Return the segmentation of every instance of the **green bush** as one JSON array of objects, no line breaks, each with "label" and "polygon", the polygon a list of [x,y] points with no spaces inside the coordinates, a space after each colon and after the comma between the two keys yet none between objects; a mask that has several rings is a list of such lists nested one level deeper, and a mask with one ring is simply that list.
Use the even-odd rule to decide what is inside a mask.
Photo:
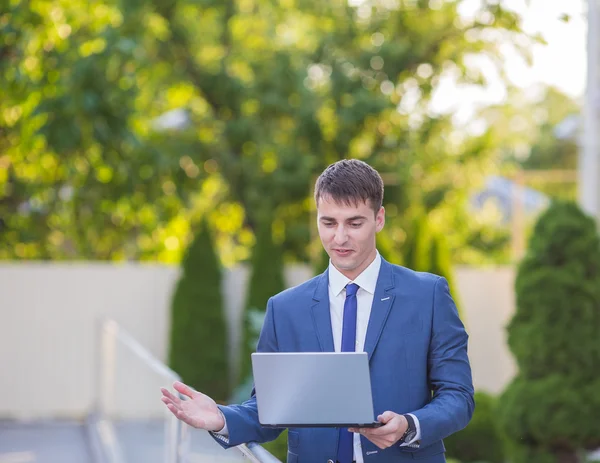
[{"label": "green bush", "polygon": [[463,463],[489,462],[490,463],[502,463],[505,459],[502,440],[500,436],[496,421],[495,408],[496,401],[494,397],[484,392],[477,392],[475,396],[476,408],[472,419],[466,428],[444,439],[448,457],[456,459]]},{"label": "green bush", "polygon": [[[286,461],[287,457],[287,430],[284,430],[275,440],[263,444],[263,447],[275,456],[282,461]],[[256,345],[264,319],[265,311],[251,310],[248,315],[250,334],[250,345]],[[246,401],[251,395],[252,390],[254,386],[252,375],[248,374],[243,382],[235,389],[230,402],[236,404]]]},{"label": "green bush", "polygon": [[[251,310],[247,314],[247,319],[249,322],[249,347],[256,346],[258,341],[261,329],[264,322],[265,311]],[[231,398],[229,402],[235,404],[242,403],[250,398],[254,385],[253,376],[249,373],[243,378],[242,382],[235,387]]]},{"label": "green bush", "polygon": [[274,242],[271,221],[265,220],[259,224],[256,235],[256,243],[253,250],[251,265],[251,273],[244,317],[244,332],[239,378],[246,379],[251,373],[251,359],[250,354],[255,351],[254,332],[249,313],[254,310],[265,311],[268,299],[285,289],[283,273],[284,271],[281,245]]},{"label": "green bush", "polygon": [[533,231],[527,254],[519,266],[516,282],[517,310],[508,327],[508,342],[518,365],[519,373],[501,396],[497,416],[503,432],[506,436],[508,457],[514,463],[568,463],[576,461],[581,450],[600,447],[600,337],[600,241],[594,220],[588,217],[573,203],[554,203],[540,218]]},{"label": "green bush", "polygon": [[[282,249],[274,242],[270,222],[264,221],[257,229],[256,242],[252,255],[251,272],[244,322],[244,338],[242,350],[241,373],[242,381],[235,390],[232,399],[232,403],[241,403],[249,398],[253,387],[253,381],[251,369],[251,359],[250,355],[255,349],[264,319],[266,305],[269,298],[285,289],[283,274],[283,269]],[[287,460],[287,429],[274,440],[262,446],[283,462]]]},{"label": "green bush", "polygon": [[200,229],[186,251],[182,265],[182,274],[177,284],[172,303],[172,313],[169,356],[169,366],[179,374],[186,383],[208,395],[218,402],[225,402],[230,394],[227,354],[227,332],[221,292],[221,267],[215,252],[207,224],[202,222]]},{"label": "green bush", "polygon": [[407,239],[401,249],[403,265],[410,269],[417,271],[427,272],[444,277],[448,281],[449,288],[455,303],[460,310],[460,305],[457,292],[454,287],[454,278],[449,248],[443,235],[436,232],[431,228],[427,215],[424,212],[417,215],[411,222],[407,235]]},{"label": "green bush", "polygon": [[286,428],[275,440],[263,444],[263,447],[276,457],[284,463],[287,459],[288,436],[288,432]]}]

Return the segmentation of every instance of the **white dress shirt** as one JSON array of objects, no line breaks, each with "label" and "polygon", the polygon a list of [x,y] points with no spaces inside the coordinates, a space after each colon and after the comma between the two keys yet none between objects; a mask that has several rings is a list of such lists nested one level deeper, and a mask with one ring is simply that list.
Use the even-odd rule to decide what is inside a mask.
[{"label": "white dress shirt", "polygon": [[[364,344],[376,286],[381,265],[381,255],[377,253],[376,258],[359,276],[352,281],[345,276],[330,263],[328,267],[330,312],[333,338],[335,352],[341,352],[341,346],[343,323],[343,311],[346,294],[346,286],[350,283],[356,283],[359,287],[357,294],[357,318],[355,351],[364,351]],[[354,433],[354,460],[358,463],[363,463],[363,458],[360,434]],[[401,445],[409,445],[419,440],[421,436],[419,422],[415,415],[411,415],[415,422],[417,432],[415,438]]]},{"label": "white dress shirt", "polygon": [[[357,318],[355,351],[364,351],[364,345],[377,281],[381,265],[381,255],[377,252],[376,258],[355,280],[351,281],[340,272],[330,263],[328,268],[329,284],[328,290],[329,294],[331,325],[335,351],[340,353],[343,325],[343,309],[345,300],[347,283],[356,283],[359,287],[357,294]],[[358,463],[364,463],[360,438],[360,434],[354,433],[354,460]],[[421,436],[419,421],[416,416],[411,414],[415,422],[416,434],[412,440],[401,445],[410,445],[420,440]],[[227,442],[228,430],[226,422],[223,429],[214,433]]]}]

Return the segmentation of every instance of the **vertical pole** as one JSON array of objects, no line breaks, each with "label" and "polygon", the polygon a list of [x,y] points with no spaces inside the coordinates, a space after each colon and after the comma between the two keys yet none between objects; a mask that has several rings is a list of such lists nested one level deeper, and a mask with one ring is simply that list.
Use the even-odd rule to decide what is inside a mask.
[{"label": "vertical pole", "polygon": [[165,463],[178,463],[182,461],[180,452],[181,436],[181,429],[183,425],[181,423],[174,415],[169,415],[165,424],[165,437],[164,460]]},{"label": "vertical pole", "polygon": [[117,337],[117,325],[111,320],[102,320],[100,328],[100,355],[99,386],[99,413],[101,419],[112,419],[115,412],[116,365]]},{"label": "vertical pole", "polygon": [[582,207],[586,212],[595,217],[600,225],[600,0],[588,0],[587,67],[587,84],[583,114],[583,135],[581,143],[579,166],[579,199]]}]

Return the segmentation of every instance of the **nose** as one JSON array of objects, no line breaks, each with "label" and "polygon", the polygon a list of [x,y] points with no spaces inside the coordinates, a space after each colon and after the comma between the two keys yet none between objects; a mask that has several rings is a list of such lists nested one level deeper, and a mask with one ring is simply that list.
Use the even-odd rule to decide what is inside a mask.
[{"label": "nose", "polygon": [[345,227],[343,225],[339,225],[336,230],[335,233],[334,237],[334,241],[337,245],[341,245],[347,242],[347,235]]}]

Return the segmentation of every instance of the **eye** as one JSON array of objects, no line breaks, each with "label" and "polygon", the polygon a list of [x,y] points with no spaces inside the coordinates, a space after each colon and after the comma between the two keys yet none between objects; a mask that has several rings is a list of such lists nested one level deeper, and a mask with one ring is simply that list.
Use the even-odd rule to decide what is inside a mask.
[{"label": "eye", "polygon": [[353,223],[350,223],[351,227],[356,228],[360,228],[358,227],[362,226],[362,222],[357,222]]},{"label": "eye", "polygon": [[324,226],[329,227],[331,227],[335,225],[335,223],[333,222],[323,222]]}]

